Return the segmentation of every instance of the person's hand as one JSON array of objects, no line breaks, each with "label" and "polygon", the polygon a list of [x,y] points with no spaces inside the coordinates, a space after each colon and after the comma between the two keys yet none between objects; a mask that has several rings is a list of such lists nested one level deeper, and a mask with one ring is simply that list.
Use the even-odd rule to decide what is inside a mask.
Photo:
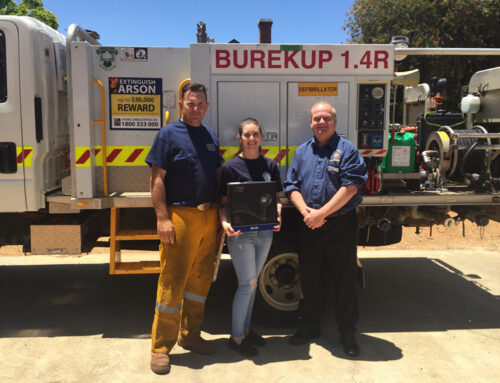
[{"label": "person's hand", "polygon": [[158,220],[157,225],[157,230],[160,240],[166,243],[172,244],[172,246],[175,242],[175,233],[174,226],[171,220],[170,219],[166,219],[164,220]]},{"label": "person's hand", "polygon": [[326,221],[324,216],[319,210],[315,209],[309,208],[309,213],[305,216],[304,221],[307,226],[311,229],[313,230],[318,228],[324,225]]},{"label": "person's hand", "polygon": [[300,212],[304,218],[309,214],[311,210],[312,209],[307,206],[304,206],[304,207]]},{"label": "person's hand", "polygon": [[228,237],[235,236],[242,234],[241,230],[235,231],[229,222],[225,221],[224,220],[221,224],[223,229]]},{"label": "person's hand", "polygon": [[279,211],[277,218],[278,224],[273,227],[273,231],[278,232],[280,231],[281,227],[281,214]]}]

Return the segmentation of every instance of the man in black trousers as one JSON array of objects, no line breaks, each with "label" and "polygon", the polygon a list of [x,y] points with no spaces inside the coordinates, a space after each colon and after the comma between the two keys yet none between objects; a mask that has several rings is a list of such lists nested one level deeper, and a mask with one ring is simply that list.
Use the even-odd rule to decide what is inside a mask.
[{"label": "man in black trousers", "polygon": [[322,281],[323,269],[327,267],[335,286],[335,315],[343,349],[348,356],[355,357],[361,352],[355,338],[356,328],[359,316],[356,293],[356,264],[357,226],[356,208],[362,201],[358,190],[367,180],[366,170],[363,158],[353,144],[335,133],[337,122],[335,109],[328,102],[320,101],[312,106],[310,123],[314,136],[296,150],[284,184],[286,193],[303,217],[299,225],[299,260],[301,284],[304,298],[301,304],[301,322],[298,331],[290,340],[290,344],[297,345],[304,344],[320,336],[319,320],[321,315],[323,288]]}]

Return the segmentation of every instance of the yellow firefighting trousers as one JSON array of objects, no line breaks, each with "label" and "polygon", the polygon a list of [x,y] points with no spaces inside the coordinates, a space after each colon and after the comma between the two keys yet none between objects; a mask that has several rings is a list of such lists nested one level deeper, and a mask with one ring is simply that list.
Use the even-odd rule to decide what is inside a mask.
[{"label": "yellow firefighting trousers", "polygon": [[160,274],[158,283],[156,307],[152,330],[152,351],[158,353],[169,353],[179,337],[186,339],[196,339],[200,334],[200,329],[204,315],[205,301],[213,278],[214,256],[216,244],[217,216],[217,209],[213,208],[203,211],[194,208],[174,206],[168,206],[168,210],[175,229],[175,244],[173,245],[164,242],[160,243]]}]

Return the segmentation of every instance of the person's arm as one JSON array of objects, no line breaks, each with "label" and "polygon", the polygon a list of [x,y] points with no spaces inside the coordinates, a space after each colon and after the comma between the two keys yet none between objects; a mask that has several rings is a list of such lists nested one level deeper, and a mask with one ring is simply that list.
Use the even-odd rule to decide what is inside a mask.
[{"label": "person's arm", "polygon": [[230,236],[241,235],[241,230],[235,231],[232,226],[228,221],[226,210],[226,207],[228,199],[227,196],[221,196],[219,212],[220,221],[221,225],[227,236],[232,237]]},{"label": "person's arm", "polygon": [[174,227],[168,212],[166,202],[166,192],[164,183],[164,179],[167,171],[153,164],[152,167],[152,173],[150,181],[150,189],[153,206],[157,217],[157,231],[161,241],[172,244],[175,244],[175,234]]},{"label": "person's arm", "polygon": [[305,216],[304,221],[309,228],[314,229],[318,228],[323,225],[327,216],[341,209],[344,205],[348,203],[353,196],[357,193],[357,187],[352,184],[341,187],[329,201],[319,209],[313,209]]},{"label": "person's arm", "polygon": [[357,194],[359,188],[367,179],[365,166],[363,157],[359,153],[354,147],[352,147],[345,151],[340,164],[341,186],[335,195],[324,205],[319,209],[310,213],[310,214],[305,220],[306,224],[313,229],[319,227],[320,222],[324,221],[327,216],[341,209],[351,200],[351,198]]},{"label": "person's arm", "polygon": [[304,217],[306,217],[310,211],[310,209],[306,204],[300,191],[296,190],[292,190],[289,194],[289,197],[291,201],[297,209],[302,215]]},{"label": "person's arm", "polygon": [[273,231],[277,231],[276,232],[280,231],[282,222],[281,217],[282,205],[280,201],[280,197],[279,193],[280,192],[276,193],[277,203],[277,220],[278,224],[273,227]]},{"label": "person's arm", "polygon": [[220,190],[221,184],[222,170],[222,166],[219,166],[216,170],[216,203],[220,204],[221,195]]},{"label": "person's arm", "polygon": [[297,190],[290,191],[289,197],[292,202],[302,215],[304,217],[304,221],[309,228],[314,229],[321,227],[326,221],[322,215],[318,213],[319,210],[307,206],[305,202],[301,193]]}]

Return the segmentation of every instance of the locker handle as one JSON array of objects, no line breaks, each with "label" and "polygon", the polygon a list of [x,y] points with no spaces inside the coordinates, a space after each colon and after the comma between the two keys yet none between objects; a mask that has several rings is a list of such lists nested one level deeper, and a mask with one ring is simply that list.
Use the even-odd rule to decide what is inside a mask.
[{"label": "locker handle", "polygon": [[36,141],[40,143],[43,139],[42,110],[42,105],[41,98],[39,97],[35,97],[34,99],[35,115],[35,125]]}]

